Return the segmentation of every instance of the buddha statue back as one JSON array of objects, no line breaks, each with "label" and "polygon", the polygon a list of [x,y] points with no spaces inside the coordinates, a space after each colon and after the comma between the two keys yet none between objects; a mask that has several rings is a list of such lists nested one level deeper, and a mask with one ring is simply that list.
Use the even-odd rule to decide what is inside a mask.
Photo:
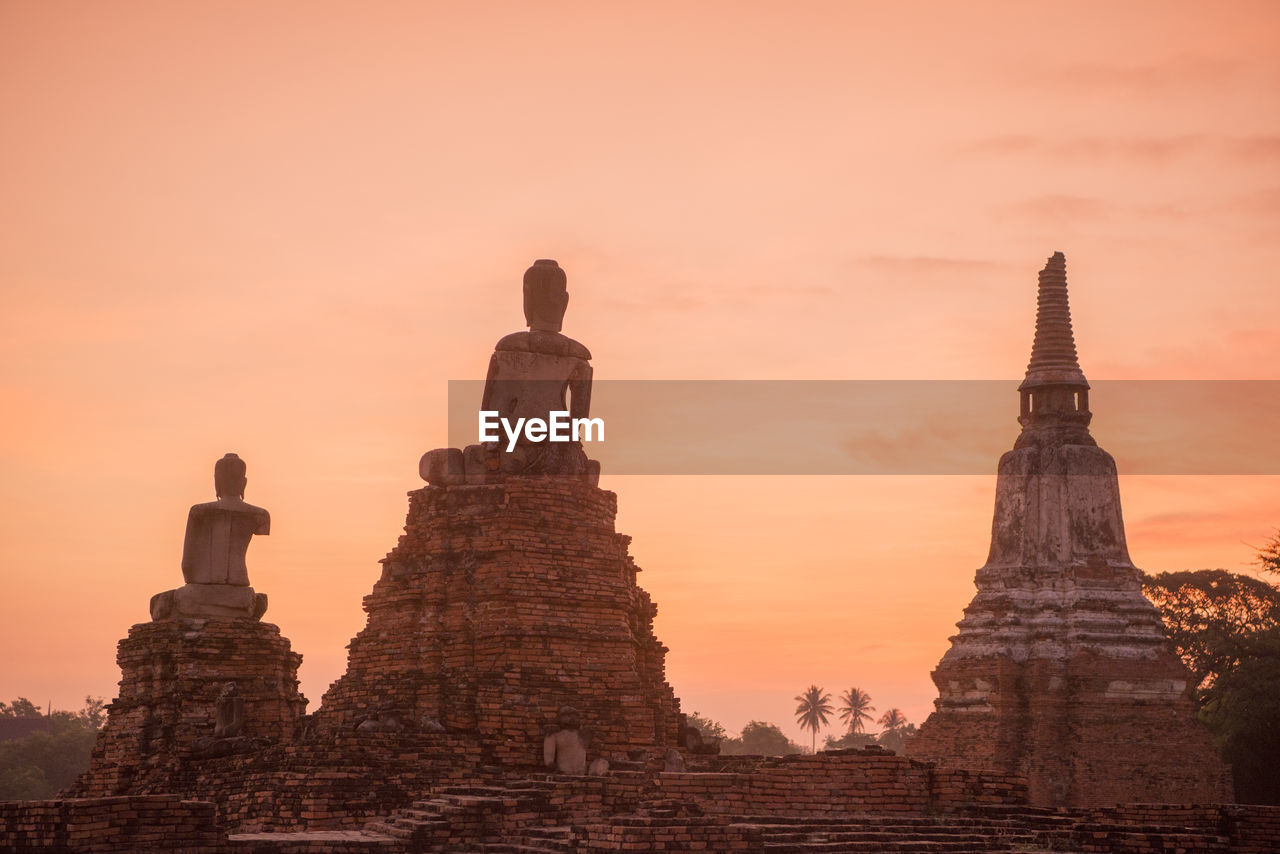
[{"label": "buddha statue back", "polygon": [[152,620],[200,618],[260,619],[266,609],[267,598],[250,587],[245,557],[252,536],[270,534],[270,517],[267,510],[245,503],[243,496],[247,480],[245,463],[235,454],[229,453],[215,463],[214,475],[217,501],[194,505],[189,512],[181,564],[185,586],[155,595],[151,602]]},{"label": "buddha statue back", "polygon": [[270,517],[267,510],[245,503],[243,496],[247,481],[245,464],[236,454],[227,454],[215,464],[215,483],[217,501],[194,505],[189,512],[181,567],[187,583],[249,586],[246,558],[247,549],[252,535],[269,535]]}]

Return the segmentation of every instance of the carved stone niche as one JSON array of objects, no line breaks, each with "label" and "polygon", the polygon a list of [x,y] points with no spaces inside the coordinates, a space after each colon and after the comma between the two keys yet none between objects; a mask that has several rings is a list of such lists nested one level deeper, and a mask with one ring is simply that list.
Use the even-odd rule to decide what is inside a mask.
[{"label": "carved stone niche", "polygon": [[544,763],[547,768],[552,769],[561,774],[581,776],[586,774],[588,769],[587,754],[591,739],[590,732],[581,728],[581,717],[579,712],[571,706],[562,706],[559,711],[556,723],[547,727],[543,745]]}]

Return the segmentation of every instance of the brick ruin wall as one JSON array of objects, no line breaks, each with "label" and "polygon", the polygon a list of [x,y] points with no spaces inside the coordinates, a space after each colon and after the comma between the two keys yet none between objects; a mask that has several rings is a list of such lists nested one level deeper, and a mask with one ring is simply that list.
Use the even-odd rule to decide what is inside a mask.
[{"label": "brick ruin wall", "polygon": [[1083,807],[1139,802],[1188,803],[1229,803],[1235,799],[1230,767],[1223,762],[1208,729],[1198,720],[1193,702],[1181,692],[1172,700],[1146,696],[1144,686],[1155,680],[1186,682],[1186,668],[1170,652],[1161,661],[1106,661],[1095,656],[1082,656],[1069,663],[1069,671],[1078,691],[1070,735],[1074,740],[1072,772],[1072,802]]},{"label": "brick ruin wall", "polygon": [[1022,775],[1027,779],[1032,804],[1088,808],[1134,802],[1226,803],[1232,800],[1230,770],[1220,760],[1207,731],[1196,719],[1193,704],[1182,694],[1155,690],[1144,696],[1143,685],[1185,679],[1185,669],[1167,651],[1160,659],[1118,659],[1080,653],[1065,662],[1037,659],[1020,665],[1005,658],[966,659],[942,662],[933,676],[941,689],[946,682],[974,686],[986,692],[986,711],[942,708],[932,714],[908,749],[912,756],[942,763]]},{"label": "brick ruin wall", "polygon": [[301,660],[275,625],[245,620],[194,620],[146,622],[132,627],[127,638],[119,642],[117,659],[122,672],[118,697],[108,707],[108,719],[93,749],[89,769],[70,792],[81,797],[184,790],[176,787],[200,740],[213,737],[218,696],[227,682],[234,682],[245,706],[242,738],[277,744],[292,742],[299,734],[306,701],[298,691],[297,669]]},{"label": "brick ruin wall", "polygon": [[940,768],[883,751],[834,751],[769,760],[731,757],[719,764],[720,772],[668,772],[655,775],[656,797],[696,803],[708,813],[727,815],[766,815],[792,817],[821,817],[844,814],[925,813],[952,812],[959,808],[983,804],[1018,805],[1027,803],[1025,782],[1015,775]]},{"label": "brick ruin wall", "polygon": [[[322,732],[304,715],[296,675],[300,659],[274,625],[246,621],[211,620],[154,622],[136,625],[119,645],[120,695],[108,708],[108,719],[94,747],[88,771],[66,792],[75,798],[172,793],[218,803],[221,818],[234,827],[249,829],[349,829],[404,805],[433,786],[474,779],[481,762],[480,744],[469,734],[431,733]],[[244,728],[227,755],[200,754],[201,740],[212,741],[218,695],[227,681],[235,681],[244,703]]]},{"label": "brick ruin wall", "polygon": [[578,838],[582,850],[603,852],[624,851],[640,852],[653,851],[681,852],[686,851],[728,852],[739,851],[760,851],[764,849],[749,829],[712,818],[669,818],[635,817],[584,826]]},{"label": "brick ruin wall", "polygon": [[270,747],[258,753],[188,761],[165,784],[189,798],[216,802],[221,820],[238,832],[312,830],[358,830],[366,821],[404,807],[436,786],[475,781],[480,751],[474,740],[442,734],[428,736],[386,733],[358,733],[331,742],[307,739],[299,743]]},{"label": "brick ruin wall", "polygon": [[145,851],[181,851],[185,854],[226,854],[226,835],[216,822],[216,808],[213,803],[185,800],[176,795],[143,796],[0,803],[0,851],[22,854],[29,852],[93,852],[97,854],[134,854]]},{"label": "brick ruin wall", "polygon": [[491,485],[429,486],[411,493],[405,533],[383,563],[383,574],[363,603],[369,622],[351,643],[347,673],[326,692],[316,718],[321,727],[341,732],[388,711],[411,729],[433,719],[450,731],[473,731],[482,743],[487,761],[515,769],[538,767],[544,726],[554,721],[560,705],[572,705],[581,711],[584,727],[594,732],[593,755],[625,754],[629,750],[674,745],[678,739],[679,705],[665,679],[665,652],[651,628],[657,608],[636,582],[637,568],[628,553],[629,537],[615,532],[616,496],[576,477],[526,476]]},{"label": "brick ruin wall", "polygon": [[1273,854],[1280,846],[1280,806],[1235,804],[1203,805],[1168,803],[1128,804],[1092,811],[1095,818],[1136,825],[1170,825],[1214,831],[1231,839],[1231,849],[1238,854]]},{"label": "brick ruin wall", "polygon": [[[350,736],[328,747],[318,744],[285,746],[260,754],[193,761],[176,781],[186,795],[148,795],[0,805],[12,850],[43,850],[57,841],[87,840],[89,831],[139,840],[185,840],[187,844],[214,845],[217,826],[243,833],[261,830],[354,830],[447,782],[461,783],[469,775],[442,776],[464,764],[454,752],[478,754],[475,745],[440,735],[428,746],[422,736],[378,733]],[[888,753],[848,751],[780,758],[730,757],[715,762],[722,772],[665,772],[654,770],[611,773],[603,777],[553,778],[558,785],[549,805],[566,820],[588,828],[595,845],[607,849],[612,840],[663,839],[673,833],[683,841],[739,839],[741,832],[724,829],[730,817],[746,815],[825,817],[857,813],[938,813],[978,804],[1025,804],[1025,788],[1019,779],[993,774],[944,770]],[[615,819],[655,804],[693,804],[708,820]]]},{"label": "brick ruin wall", "polygon": [[[996,815],[1016,816],[1027,794],[1018,780],[1003,776],[949,771],[891,755],[868,752],[843,752],[788,758],[731,757],[722,772],[620,772],[601,777],[549,777],[548,808],[558,823],[572,825],[580,851],[655,850],[660,843],[672,850],[756,850],[749,825],[735,824],[743,818],[769,816],[821,821],[852,815],[937,815],[986,806],[1007,810]],[[140,796],[0,804],[0,850],[16,852],[119,852],[149,850],[181,850],[199,854],[227,854],[247,850],[245,841],[227,840],[227,830],[250,831],[219,812],[213,803],[185,800],[176,795]],[[1280,807],[1241,805],[1132,804],[1103,809],[1055,813],[1079,822],[1075,850],[1108,851],[1146,850],[1124,826],[1143,833],[1153,826],[1188,828],[1228,838],[1225,849],[1240,854],[1271,854],[1280,836]],[[475,816],[485,830],[515,839],[521,830],[538,824],[539,817],[514,799]],[[341,843],[299,843],[273,843],[272,851],[346,852]],[[367,747],[387,750],[398,749],[391,735],[379,734]],[[729,791],[753,793],[726,810],[722,800]],[[851,809],[833,808],[832,797],[843,790],[850,793],[840,804]],[[1142,837],[1162,851],[1159,832]]]}]

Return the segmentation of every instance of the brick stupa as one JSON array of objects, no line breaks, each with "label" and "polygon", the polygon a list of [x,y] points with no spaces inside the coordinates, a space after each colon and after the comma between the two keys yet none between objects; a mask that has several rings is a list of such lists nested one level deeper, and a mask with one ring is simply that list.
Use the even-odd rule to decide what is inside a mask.
[{"label": "brick stupa", "polygon": [[607,757],[636,749],[675,745],[679,731],[678,705],[664,677],[665,650],[651,630],[656,607],[636,582],[637,568],[628,554],[629,537],[615,532],[616,496],[577,476],[513,475],[494,483],[431,485],[411,493],[404,537],[384,561],[382,576],[364,601],[368,624],[351,642],[347,672],[325,694],[317,717],[326,729],[350,730],[373,718],[410,728],[443,726],[447,731],[472,733],[482,742],[487,760],[511,770],[539,765],[544,727],[554,723],[560,706],[575,706],[594,737],[592,755]]},{"label": "brick stupa", "polygon": [[1097,806],[1127,802],[1222,802],[1231,800],[1230,778],[1188,696],[1188,672],[1166,642],[1159,612],[1142,594],[1140,571],[1131,563],[1125,539],[1115,462],[1090,436],[1089,386],[1077,360],[1069,310],[1064,255],[1055,253],[1040,273],[1037,322],[1030,364],[1020,390],[1022,433],[999,463],[990,554],[976,576],[977,591],[932,678],[940,692],[933,711],[908,749],[913,756],[961,767],[1018,773],[1027,778],[1032,803],[1047,806]]},{"label": "brick stupa", "polygon": [[[479,740],[484,761],[512,770],[541,767],[544,732],[555,727],[562,707],[573,706],[590,737],[589,756],[612,762],[677,745],[681,726],[678,702],[664,676],[665,649],[651,629],[657,608],[636,582],[638,569],[628,553],[630,538],[615,531],[616,495],[597,486],[599,465],[588,459],[580,443],[522,443],[512,450],[498,444],[429,451],[419,469],[429,485],[412,493],[403,537],[383,562],[382,576],[364,602],[368,625],[351,643],[347,673],[325,693],[317,718],[322,729],[344,731],[376,718],[389,726],[466,733]],[[568,299],[564,272],[548,259],[532,266],[524,277],[525,314],[531,330],[503,337],[492,356],[482,406],[513,416],[546,418],[549,410],[562,409],[585,418],[590,400],[590,351],[558,331]]]}]

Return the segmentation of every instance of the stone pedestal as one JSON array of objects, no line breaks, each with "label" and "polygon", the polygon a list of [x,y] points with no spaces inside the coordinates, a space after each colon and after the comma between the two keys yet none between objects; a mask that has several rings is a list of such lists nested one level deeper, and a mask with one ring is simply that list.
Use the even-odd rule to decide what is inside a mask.
[{"label": "stone pedestal", "polygon": [[[119,695],[109,706],[108,720],[94,748],[90,769],[77,784],[75,792],[80,797],[160,791],[185,791],[182,783],[193,766],[204,758],[258,750],[269,744],[290,741],[297,736],[307,700],[298,692],[297,668],[302,660],[276,626],[248,619],[174,619],[135,625],[119,644],[117,659],[122,672]],[[228,683],[233,683],[239,724],[232,738],[219,737],[217,714],[220,698],[226,696]]]},{"label": "stone pedestal", "polygon": [[267,594],[256,593],[252,587],[224,584],[188,583],[182,587],[157,594],[151,598],[150,611],[153,620],[192,619],[216,618],[221,619],[260,619],[267,610]]},{"label": "stone pedestal", "polygon": [[326,692],[316,718],[322,728],[352,730],[365,720],[391,716],[413,729],[441,725],[450,732],[474,734],[491,760],[509,767],[541,767],[544,727],[556,720],[560,707],[570,705],[580,711],[582,727],[592,733],[592,759],[638,748],[665,748],[678,742],[678,703],[664,677],[665,651],[651,630],[656,607],[636,582],[637,568],[628,554],[629,537],[615,533],[616,496],[574,476],[513,476],[488,485],[434,485],[412,492],[405,534],[383,563],[382,576],[364,601],[369,623],[351,643],[347,673]]}]

